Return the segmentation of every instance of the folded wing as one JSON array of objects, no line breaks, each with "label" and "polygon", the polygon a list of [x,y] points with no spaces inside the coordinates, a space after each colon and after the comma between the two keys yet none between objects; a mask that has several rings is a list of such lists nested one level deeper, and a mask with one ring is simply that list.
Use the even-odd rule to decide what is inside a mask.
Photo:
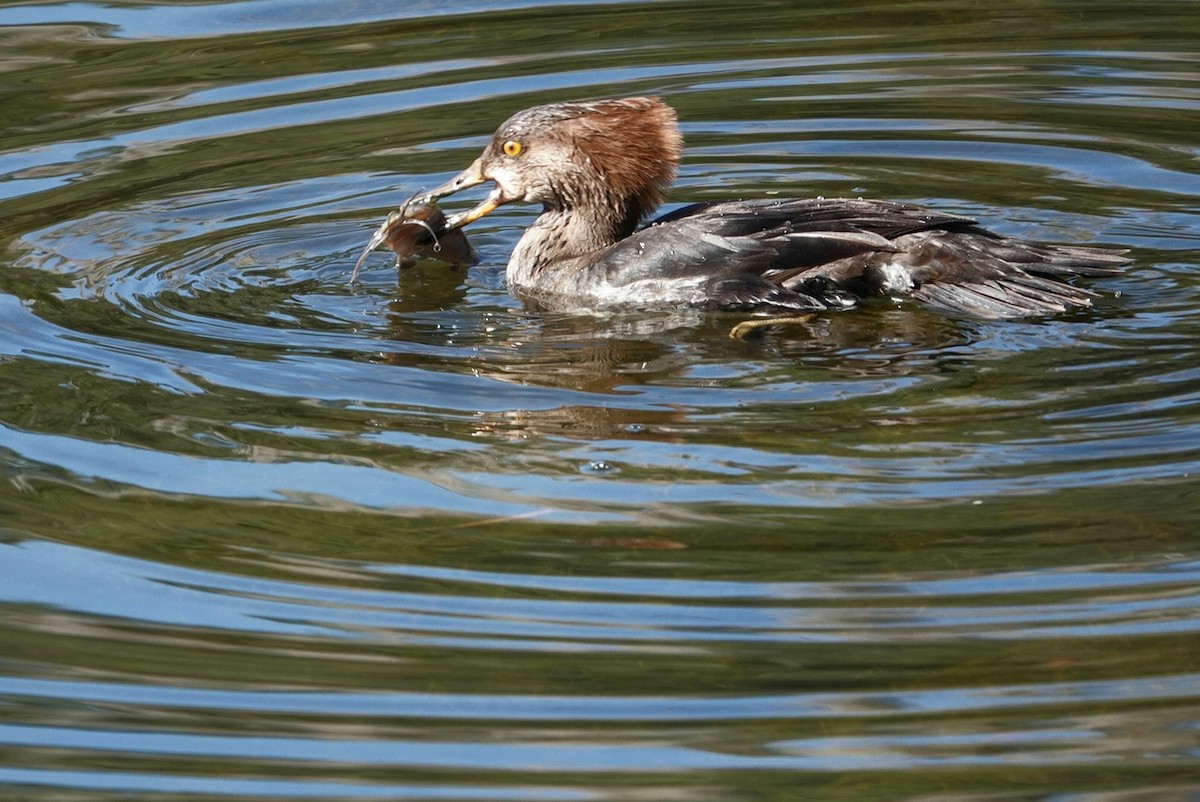
[{"label": "folded wing", "polygon": [[713,308],[749,311],[809,310],[847,307],[868,296],[914,297],[949,312],[992,318],[1007,318],[1049,313],[1090,305],[1094,293],[1063,282],[1068,277],[1112,275],[1129,262],[1117,251],[1026,242],[998,236],[977,225],[974,220],[909,204],[857,199],[816,199],[806,200],[724,202],[687,206],[662,217],[608,249],[597,264],[613,285],[642,280],[704,278]]}]

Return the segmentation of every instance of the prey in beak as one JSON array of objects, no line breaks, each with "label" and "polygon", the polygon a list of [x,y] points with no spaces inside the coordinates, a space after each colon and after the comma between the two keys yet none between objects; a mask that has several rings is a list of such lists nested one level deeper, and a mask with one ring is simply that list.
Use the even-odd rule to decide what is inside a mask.
[{"label": "prey in beak", "polygon": [[[418,256],[439,259],[455,265],[473,265],[478,259],[461,228],[489,213],[501,205],[515,199],[506,195],[499,175],[485,174],[487,151],[458,175],[433,190],[415,195],[390,214],[371,238],[356,264],[350,280],[353,285],[360,268],[369,253],[385,243],[397,253],[397,267],[402,269],[413,264]],[[488,181],[496,181],[496,186],[481,203],[466,211],[447,218],[435,204],[439,199]]]},{"label": "prey in beak", "polygon": [[[444,197],[491,180],[483,174],[483,155],[459,174],[444,184],[426,193],[414,196],[412,202],[420,204],[431,204]],[[452,216],[446,220],[446,229],[456,230],[486,215],[507,201],[503,196],[502,187],[498,184],[481,203],[469,210]]]},{"label": "prey in beak", "polygon": [[456,266],[468,266],[476,263],[478,258],[463,232],[458,228],[463,223],[453,224],[432,201],[413,198],[389,214],[372,236],[356,263],[349,281],[353,285],[361,267],[370,253],[385,243],[396,253],[398,269],[412,267],[418,256],[442,260]]}]

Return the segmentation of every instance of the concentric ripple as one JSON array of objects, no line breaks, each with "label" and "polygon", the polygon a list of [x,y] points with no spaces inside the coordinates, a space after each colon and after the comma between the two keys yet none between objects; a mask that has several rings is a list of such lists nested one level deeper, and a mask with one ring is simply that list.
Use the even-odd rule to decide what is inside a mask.
[{"label": "concentric ripple", "polygon": [[[1195,733],[1200,726],[1200,212],[1200,76],[1189,4],[850,5],[508,2],[437,7],[260,0],[185,6],[141,3],[13,5],[0,9],[4,118],[0,125],[0,710],[0,797],[27,800],[234,799],[715,800],[719,799],[1200,800]],[[677,108],[688,147],[670,205],[730,197],[869,196],[921,202],[974,217],[1003,234],[1132,249],[1129,272],[1093,282],[1095,308],[1055,318],[1001,323],[953,319],[888,301],[737,342],[726,335],[738,318],[697,312],[548,315],[522,308],[503,286],[503,262],[535,209],[512,204],[470,226],[481,264],[463,272],[432,262],[398,273],[389,254],[373,254],[354,288],[348,271],[389,207],[461,169],[511,111],[542,101],[632,93],[657,93]]]}]

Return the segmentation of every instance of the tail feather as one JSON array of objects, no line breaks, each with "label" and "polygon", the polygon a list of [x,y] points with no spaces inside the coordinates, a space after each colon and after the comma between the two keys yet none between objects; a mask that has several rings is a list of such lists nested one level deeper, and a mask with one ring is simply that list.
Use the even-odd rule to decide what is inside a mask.
[{"label": "tail feather", "polygon": [[1122,251],[1027,242],[989,235],[977,231],[948,236],[926,235],[920,240],[914,235],[911,248],[907,251],[914,287],[911,294],[944,311],[988,318],[1011,318],[1052,313],[1091,306],[1096,293],[1066,283],[1066,279],[1075,276],[1091,277],[1117,275],[1130,261]]},{"label": "tail feather", "polygon": [[1070,246],[1031,244],[1030,249],[1037,259],[1024,267],[1031,272],[1054,275],[1109,276],[1120,274],[1122,268],[1130,264],[1131,260],[1123,255],[1129,251]]},{"label": "tail feather", "polygon": [[1008,319],[1028,316],[1063,312],[1069,309],[1090,307],[1097,294],[1085,289],[1028,274],[1014,274],[1005,277],[976,283],[959,285],[931,283],[920,286],[913,292],[913,296],[942,311],[992,319]]}]

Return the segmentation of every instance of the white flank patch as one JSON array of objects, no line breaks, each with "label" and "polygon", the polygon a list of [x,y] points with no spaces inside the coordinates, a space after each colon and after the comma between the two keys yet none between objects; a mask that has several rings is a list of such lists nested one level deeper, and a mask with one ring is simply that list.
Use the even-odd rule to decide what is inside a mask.
[{"label": "white flank patch", "polygon": [[904,267],[895,263],[885,263],[879,268],[883,278],[883,289],[890,293],[907,293],[912,291],[915,285],[910,272]]}]

